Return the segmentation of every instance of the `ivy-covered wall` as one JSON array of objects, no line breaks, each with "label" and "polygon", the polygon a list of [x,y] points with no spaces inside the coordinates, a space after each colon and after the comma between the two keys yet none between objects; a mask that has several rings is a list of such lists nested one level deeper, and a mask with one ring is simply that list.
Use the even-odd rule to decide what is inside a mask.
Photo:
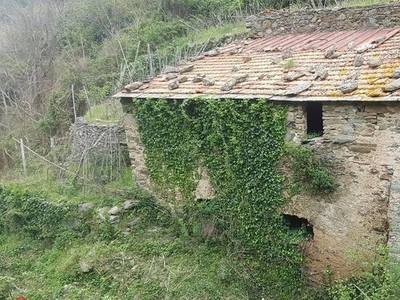
[{"label": "ivy-covered wall", "polygon": [[[385,244],[388,235],[391,254],[398,252],[396,221],[390,223],[388,228],[388,218],[396,220],[398,175],[396,170],[400,169],[395,153],[397,146],[399,105],[331,102],[322,103],[324,134],[306,145],[310,150],[304,149],[296,154],[304,160],[287,166],[286,174],[299,168],[301,176],[291,176],[294,181],[287,185],[281,173],[277,172],[277,166],[283,155],[285,139],[298,145],[305,141],[307,130],[307,111],[306,104],[295,102],[283,104],[267,102],[263,100],[139,100],[124,99],[125,109],[132,111],[135,135],[131,140],[138,158],[147,158],[134,167],[135,179],[145,176],[150,191],[154,191],[164,199],[174,199],[174,204],[180,206],[196,203],[195,191],[198,183],[205,180],[213,189],[217,210],[211,213],[227,228],[232,241],[239,242],[246,249],[256,249],[265,256],[267,251],[274,258],[282,248],[299,265],[301,260],[296,247],[290,247],[287,243],[292,237],[282,224],[281,216],[278,211],[307,220],[315,235],[305,244],[304,253],[307,259],[305,267],[312,280],[323,282],[329,269],[334,276],[345,277],[363,269],[360,261],[368,261],[374,254],[378,245]],[[302,190],[288,201],[282,195],[295,195],[290,189],[304,179],[309,181]],[[328,172],[321,170],[319,161],[325,161],[330,166]],[[311,159],[312,152],[316,153],[319,160]],[[322,188],[323,194],[315,195]]]},{"label": "ivy-covered wall", "polygon": [[[284,290],[272,285],[284,285],[297,286],[301,281],[303,259],[299,247],[303,240],[304,231],[292,231],[286,226],[281,214],[278,210],[287,200],[281,195],[285,177],[277,172],[277,166],[283,156],[286,132],[287,110],[284,106],[270,104],[264,100],[207,100],[203,99],[189,100],[130,100],[124,99],[125,109],[133,114],[140,133],[140,139],[143,144],[147,167],[152,183],[152,189],[164,200],[185,211],[187,219],[197,215],[200,209],[212,210],[212,226],[221,240],[226,242],[227,248],[242,255],[244,260],[252,270],[255,284],[262,289],[272,289],[274,294]],[[200,178],[199,167],[206,169],[215,193],[215,200],[200,202],[194,200],[194,192]],[[201,223],[207,221],[203,214]],[[197,222],[187,222],[192,225]]]}]

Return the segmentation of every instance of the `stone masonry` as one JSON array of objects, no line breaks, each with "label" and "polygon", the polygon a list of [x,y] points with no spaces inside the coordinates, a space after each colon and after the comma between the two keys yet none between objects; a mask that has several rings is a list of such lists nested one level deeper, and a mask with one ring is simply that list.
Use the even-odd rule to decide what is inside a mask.
[{"label": "stone masonry", "polygon": [[250,29],[255,35],[262,36],[285,34],[310,33],[324,31],[356,30],[365,29],[374,29],[380,27],[394,27],[400,23],[400,3],[385,4],[367,7],[335,8],[329,9],[291,11],[276,11],[249,16],[246,20],[246,27]]},{"label": "stone masonry", "polygon": [[69,157],[69,162],[78,162],[89,154],[95,153],[104,155],[109,154],[116,153],[121,151],[121,147],[125,142],[125,132],[123,127],[118,125],[112,125],[92,124],[88,123],[82,118],[78,118],[71,128],[71,133],[73,140],[71,155]]},{"label": "stone masonry", "polygon": [[[339,185],[337,190],[331,195],[317,196],[304,192],[294,197],[284,209],[283,213],[307,219],[313,228],[314,236],[306,244],[304,249],[307,259],[307,271],[312,281],[323,282],[328,271],[336,277],[344,277],[362,270],[366,261],[375,262],[378,246],[388,244],[392,261],[400,261],[400,103],[379,101],[371,98],[372,101],[332,101],[332,99],[322,102],[323,136],[312,140],[308,146],[313,147],[318,155],[332,165],[332,171]],[[246,25],[257,36],[267,36],[331,31],[372,29],[382,27],[394,27],[400,25],[400,3],[390,3],[376,6],[297,11],[275,11],[247,17]],[[134,116],[128,115],[126,119],[126,131],[134,177],[138,184],[148,191],[152,190],[148,172],[146,168],[144,151]],[[307,134],[307,104],[294,99],[278,103],[288,106],[287,129],[287,139],[300,145]],[[199,167],[199,183],[195,193],[197,198],[202,199],[215,197],[206,169]]]},{"label": "stone masonry", "polygon": [[[362,269],[365,262],[374,261],[377,249],[380,245],[388,243],[392,260],[400,260],[400,108],[400,103],[380,103],[328,102],[323,104],[324,133],[322,138],[316,140],[311,145],[322,158],[331,163],[333,172],[340,186],[333,195],[316,197],[305,193],[294,197],[286,209],[285,213],[305,218],[312,224],[314,231],[314,238],[307,243],[306,250],[308,272],[313,280],[320,282],[325,278],[324,270],[331,270],[335,276],[344,277]],[[303,129],[303,137],[306,133],[306,116],[301,118],[301,108],[289,109],[288,120],[288,136],[298,137]],[[297,113],[293,122],[293,111]]]}]

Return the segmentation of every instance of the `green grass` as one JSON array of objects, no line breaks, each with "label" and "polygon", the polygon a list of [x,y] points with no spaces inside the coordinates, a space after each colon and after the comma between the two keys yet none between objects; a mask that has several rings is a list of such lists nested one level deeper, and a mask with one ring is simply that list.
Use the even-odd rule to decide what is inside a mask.
[{"label": "green grass", "polygon": [[190,35],[185,36],[174,39],[172,44],[166,47],[168,49],[161,49],[161,52],[167,52],[171,50],[171,47],[174,48],[181,46],[186,46],[193,47],[199,44],[199,46],[208,42],[212,39],[219,39],[227,35],[232,35],[245,34],[250,31],[246,28],[243,20],[236,23],[229,23],[219,26],[209,26],[201,30],[191,31]]},{"label": "green grass", "polygon": [[[221,247],[186,235],[169,211],[131,184],[119,182],[115,182],[103,190],[104,198],[108,197],[109,205],[121,204],[125,199],[139,199],[141,203],[140,207],[124,214],[120,222],[114,225],[106,221],[100,221],[95,210],[105,204],[95,198],[100,196],[100,192],[93,189],[85,196],[78,193],[66,197],[60,184],[55,181],[48,180],[47,185],[41,187],[42,181],[30,182],[23,188],[12,184],[8,189],[28,189],[33,195],[42,188],[42,194],[46,197],[46,201],[75,203],[84,202],[94,202],[95,208],[84,217],[75,217],[88,228],[81,234],[70,234],[70,228],[58,229],[52,242],[37,239],[26,234],[23,228],[0,233],[0,299],[15,299],[21,295],[30,300],[41,299],[244,299],[249,299],[243,277],[244,272],[240,264]],[[82,260],[91,266],[91,272],[83,273],[80,266]],[[130,225],[131,230],[126,230],[133,221],[135,226]]]},{"label": "green grass", "polygon": [[[6,236],[0,235],[1,242],[0,253],[2,274],[0,278],[0,299],[14,299],[22,294],[29,299],[161,299],[219,299],[247,299],[248,297],[241,282],[231,277],[235,274],[232,262],[218,249],[211,249],[206,245],[196,245],[171,236],[166,231],[149,228],[132,231],[130,235],[109,241],[77,240],[72,246],[61,248],[53,247],[43,248],[26,238],[16,235]],[[83,259],[94,268],[88,273],[82,273],[79,264]]]},{"label": "green grass", "polygon": [[363,7],[364,6],[368,6],[380,4],[391,3],[397,2],[399,1],[389,0],[349,0],[341,2],[340,1],[339,5],[335,5],[333,6],[344,7],[355,7],[359,6]]},{"label": "green grass", "polygon": [[113,124],[121,124],[123,117],[123,113],[121,103],[117,100],[108,100],[103,103],[92,106],[85,115],[85,120],[90,123]]},{"label": "green grass", "polygon": [[[375,5],[398,2],[398,0],[346,0],[344,1],[331,1],[331,4],[326,7],[328,9],[332,8],[351,7],[362,7]],[[310,2],[297,1],[290,4],[290,10],[293,11],[308,9],[311,7]],[[317,4],[320,1],[316,1]]]}]

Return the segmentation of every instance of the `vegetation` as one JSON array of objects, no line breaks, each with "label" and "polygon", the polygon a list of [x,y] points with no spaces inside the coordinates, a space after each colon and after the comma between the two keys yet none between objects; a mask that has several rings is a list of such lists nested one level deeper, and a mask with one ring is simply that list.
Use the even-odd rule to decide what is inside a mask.
[{"label": "vegetation", "polygon": [[[281,195],[286,183],[283,175],[276,170],[284,155],[291,162],[293,180],[311,188],[314,193],[332,193],[336,185],[325,164],[317,159],[310,148],[287,148],[284,142],[286,113],[284,108],[270,105],[261,100],[237,102],[233,100],[147,101],[133,103],[146,146],[150,173],[159,186],[163,201],[147,194],[133,184],[123,151],[76,162],[69,162],[70,140],[63,136],[77,116],[83,116],[90,122],[119,123],[121,118],[120,107],[109,100],[110,95],[132,80],[146,79],[163,68],[215,46],[219,38],[232,39],[236,35],[246,35],[243,18],[248,13],[258,12],[268,7],[279,8],[289,6],[289,1],[255,0],[225,1],[159,0],[63,0],[0,0],[0,180],[0,299],[14,299],[21,296],[31,299],[358,299],[397,299],[399,277],[395,269],[386,267],[386,255],[379,265],[371,266],[365,275],[342,282],[328,282],[326,287],[310,288],[304,279],[301,247],[307,235],[301,230],[290,230],[277,210],[288,200]],[[192,193],[199,164],[207,168],[217,192],[216,200],[195,202]],[[111,222],[106,210],[127,200],[138,200],[137,206],[122,212],[118,222]],[[26,145],[27,176],[22,175],[21,140]],[[310,1],[309,6],[322,6],[330,1]],[[174,201],[176,194],[189,201]],[[289,60],[285,68],[293,68],[294,62]]]},{"label": "vegetation", "polygon": [[[0,278],[0,299],[14,299],[20,295],[30,299],[155,299],[160,298],[181,299],[190,295],[194,299],[244,299],[248,297],[244,284],[231,276],[242,273],[239,265],[233,264],[234,257],[228,257],[218,246],[188,238],[183,238],[177,222],[167,210],[126,181],[123,193],[104,202],[113,205],[128,198],[140,200],[139,205],[129,212],[125,212],[116,226],[107,221],[100,219],[95,209],[81,210],[75,205],[53,202],[41,195],[20,190],[14,187],[2,186],[0,195],[1,201],[0,267],[2,271]],[[86,271],[81,265],[86,265]]]},{"label": "vegetation", "polygon": [[[202,205],[208,210],[212,210],[211,220],[207,220],[204,216],[200,219],[204,226],[212,226],[216,236],[210,234],[210,238],[222,241],[231,253],[240,253],[241,261],[252,271],[251,287],[252,297],[256,298],[267,295],[279,299],[294,299],[298,294],[302,283],[301,268],[302,258],[298,250],[302,240],[301,235],[291,234],[276,209],[284,202],[281,193],[283,178],[275,171],[283,153],[286,116],[285,109],[267,103],[263,100],[255,101],[215,100],[156,101],[148,100],[135,103],[140,128],[145,146],[151,176],[164,190],[175,191],[177,186],[182,194],[191,199],[190,192],[195,189],[193,177],[199,161],[207,167],[217,192],[218,198]],[[197,206],[192,205],[190,200],[183,208],[189,211],[188,216],[196,216]],[[194,234],[198,229],[188,228],[188,234]],[[187,224],[197,224],[193,219]]]},{"label": "vegetation", "polygon": [[313,194],[329,194],[335,191],[337,184],[329,170],[328,164],[319,158],[316,157],[312,148],[305,146],[300,147],[296,146],[288,145],[287,150],[288,155],[291,161],[290,168],[293,174],[293,178],[295,182],[304,184]]}]

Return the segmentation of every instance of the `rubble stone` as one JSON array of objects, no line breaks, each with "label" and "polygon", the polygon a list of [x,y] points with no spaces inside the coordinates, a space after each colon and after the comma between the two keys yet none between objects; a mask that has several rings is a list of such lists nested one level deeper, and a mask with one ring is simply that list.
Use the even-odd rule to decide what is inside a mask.
[{"label": "rubble stone", "polygon": [[168,84],[168,88],[171,90],[179,88],[179,80],[176,79],[172,81]]},{"label": "rubble stone", "polygon": [[[246,18],[246,27],[250,29],[254,35],[260,36],[288,34],[310,33],[328,31],[355,30],[380,27],[393,27],[400,22],[400,3],[389,3],[365,7],[331,8],[326,8],[322,10],[299,10],[290,12],[286,11],[273,11],[256,15],[251,15]],[[379,43],[375,42],[373,45],[378,45]]]}]

